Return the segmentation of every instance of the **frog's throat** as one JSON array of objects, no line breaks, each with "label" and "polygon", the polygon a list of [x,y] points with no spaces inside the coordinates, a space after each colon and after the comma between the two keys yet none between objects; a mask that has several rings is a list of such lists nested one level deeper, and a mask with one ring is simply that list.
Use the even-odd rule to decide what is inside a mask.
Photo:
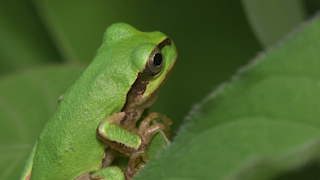
[{"label": "frog's throat", "polygon": [[[135,88],[130,88],[132,89],[128,92],[126,102],[121,111],[128,111],[132,109],[135,109],[139,111],[144,111],[145,109],[150,107],[156,100],[158,96],[158,89],[156,89],[153,93],[146,96],[143,94],[145,90],[145,89],[142,91],[140,91]],[[134,84],[133,87],[135,86]]]},{"label": "frog's throat", "polygon": [[158,91],[156,91],[150,95],[146,98],[145,96],[140,96],[142,97],[137,99],[140,100],[138,103],[132,103],[134,102],[128,103],[126,101],[126,105],[123,107],[125,108],[120,111],[125,112],[130,112],[130,111],[135,113],[135,116],[129,120],[132,122],[127,124],[129,125],[126,125],[126,129],[130,130],[134,128],[136,123],[141,117],[145,109],[149,108],[156,100],[158,96]]}]

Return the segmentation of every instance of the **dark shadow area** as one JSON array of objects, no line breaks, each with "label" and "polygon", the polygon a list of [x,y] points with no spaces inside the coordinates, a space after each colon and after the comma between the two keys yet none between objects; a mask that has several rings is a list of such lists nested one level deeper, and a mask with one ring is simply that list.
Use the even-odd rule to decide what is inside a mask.
[{"label": "dark shadow area", "polygon": [[320,178],[320,167],[319,163],[314,163],[303,167],[301,169],[297,169],[292,171],[290,171],[284,174],[277,177],[270,179],[273,180],[319,180]]}]

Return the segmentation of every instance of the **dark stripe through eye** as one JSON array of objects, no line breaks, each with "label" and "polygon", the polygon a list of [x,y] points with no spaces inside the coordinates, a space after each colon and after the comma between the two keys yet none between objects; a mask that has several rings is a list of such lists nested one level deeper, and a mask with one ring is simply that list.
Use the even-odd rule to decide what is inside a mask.
[{"label": "dark stripe through eye", "polygon": [[165,47],[167,45],[171,45],[171,41],[170,38],[167,38],[161,42],[158,46],[159,50],[161,51],[163,47]]}]

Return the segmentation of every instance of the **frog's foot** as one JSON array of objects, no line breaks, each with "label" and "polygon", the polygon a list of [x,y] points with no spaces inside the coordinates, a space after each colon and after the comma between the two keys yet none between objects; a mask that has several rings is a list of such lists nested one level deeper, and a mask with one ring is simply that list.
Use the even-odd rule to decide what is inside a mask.
[{"label": "frog's foot", "polygon": [[144,163],[142,162],[140,162],[140,157],[144,155],[146,153],[143,151],[137,151],[139,152],[134,152],[130,157],[128,165],[124,173],[126,179],[130,179],[132,178],[141,171],[144,167]]},{"label": "frog's foot", "polygon": [[[151,133],[155,134],[161,130],[165,132],[168,137],[169,135],[170,129],[170,125],[172,125],[172,121],[165,115],[160,113],[155,112],[151,112],[145,119],[143,119],[139,126],[139,130],[138,134],[142,135],[144,131],[145,133],[148,131]],[[164,122],[162,123],[156,120],[160,119]],[[156,129],[159,125],[160,130],[156,130]],[[151,127],[150,124],[152,121],[153,125]],[[152,130],[153,129],[155,130]],[[152,139],[152,136],[151,137]]]},{"label": "frog's foot", "polygon": [[[154,112],[152,112],[141,122],[138,129],[138,133],[141,138],[142,142],[141,147],[140,145],[139,151],[142,151],[147,152],[148,147],[153,137],[157,132],[162,131],[167,135],[168,138],[170,131],[170,126],[172,123],[172,121],[165,115],[160,113]],[[142,155],[143,160],[146,162],[149,160],[147,156]],[[163,122],[164,123],[159,123],[157,120],[159,117]],[[151,121],[153,124],[150,126]]]},{"label": "frog's foot", "polygon": [[[168,136],[169,136],[170,126],[172,122],[168,117],[163,114],[155,112],[153,112],[148,115],[140,124],[138,130],[138,134],[141,138],[142,142],[140,146],[138,151],[133,152],[131,156],[130,157],[128,165],[125,171],[125,175],[127,179],[133,178],[133,177],[141,171],[144,167],[144,163],[139,161],[141,157],[145,163],[149,161],[149,156],[147,155],[147,151],[150,143],[153,137],[157,132],[162,131]],[[160,118],[163,122],[164,123],[159,123],[156,118]],[[150,126],[151,121],[153,124]]]}]

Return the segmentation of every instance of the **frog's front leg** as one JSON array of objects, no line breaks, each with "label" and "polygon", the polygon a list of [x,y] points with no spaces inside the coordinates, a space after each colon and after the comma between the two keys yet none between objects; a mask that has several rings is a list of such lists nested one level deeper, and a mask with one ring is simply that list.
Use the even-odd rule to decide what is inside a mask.
[{"label": "frog's front leg", "polygon": [[[140,150],[147,150],[152,138],[157,132],[162,131],[167,135],[168,138],[170,131],[170,126],[168,125],[172,125],[172,121],[165,115],[160,113],[154,112],[152,112],[141,122],[139,126],[138,133],[139,134],[141,138],[143,143],[140,148]],[[155,120],[158,118],[159,118],[165,123],[159,123]],[[150,124],[152,121],[154,125],[150,126]],[[146,159],[144,159],[145,162],[149,161]]]},{"label": "frog's front leg", "polygon": [[[139,127],[138,133],[133,133],[134,129],[136,125],[137,120],[141,117],[141,113],[135,110],[131,110],[129,111],[116,113],[104,119],[100,124],[97,130],[97,136],[107,144],[113,148],[117,150],[126,155],[131,156],[134,152],[147,150],[148,145],[154,134],[162,130],[166,132],[170,131],[171,120],[164,115],[159,113],[152,113],[147,116],[141,123]],[[154,125],[150,126],[149,123],[159,117],[162,119],[164,123],[157,123]]]},{"label": "frog's front leg", "polygon": [[[142,116],[140,112],[133,110],[124,112],[120,112],[110,116],[103,120],[100,124],[97,131],[97,136],[101,139],[107,144],[113,148],[126,155],[130,156],[130,160],[127,168],[125,174],[127,178],[131,178],[134,172],[136,171],[134,167],[140,161],[135,161],[141,156],[146,163],[149,159],[146,153],[153,135],[160,131],[168,132],[171,128],[168,126],[172,124],[171,120],[164,115],[159,113],[150,113],[140,124],[138,131],[135,131],[136,125],[137,120]],[[161,118],[164,123],[160,123],[156,122],[156,118]],[[154,124],[150,126],[150,122],[154,122]]]},{"label": "frog's front leg", "polygon": [[[146,152],[147,152],[148,148],[153,137],[157,132],[162,131],[166,134],[167,138],[169,136],[170,128],[169,124],[171,126],[172,122],[166,115],[159,113],[155,112],[151,112],[145,119],[143,119],[139,126],[138,133],[142,139],[142,143],[138,151],[135,151],[130,157],[128,165],[125,171],[125,175],[127,179],[134,177],[134,175],[139,173],[144,167],[144,163],[140,163],[137,160],[141,156],[144,162],[148,162],[149,161],[149,157]],[[165,123],[160,123],[155,120],[159,118]],[[151,127],[150,124],[152,121],[153,125]],[[138,164],[139,163],[139,167],[134,167]]]},{"label": "frog's front leg", "polygon": [[100,124],[97,130],[97,136],[107,144],[113,148],[126,155],[130,156],[133,152],[138,150],[142,142],[140,136],[129,131],[131,129],[133,129],[137,120],[141,115],[137,111],[133,110],[132,111],[122,112],[117,113],[110,116],[104,119]]}]

